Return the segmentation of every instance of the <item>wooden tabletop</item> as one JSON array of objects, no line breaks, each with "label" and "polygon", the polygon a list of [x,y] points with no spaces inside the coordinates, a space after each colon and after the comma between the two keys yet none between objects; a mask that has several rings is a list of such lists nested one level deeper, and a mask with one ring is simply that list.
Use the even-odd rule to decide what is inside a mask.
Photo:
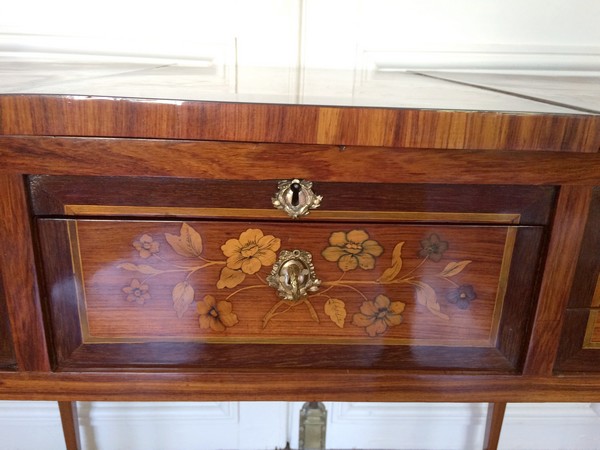
[{"label": "wooden tabletop", "polygon": [[511,150],[541,150],[598,153],[600,145],[600,87],[600,77],[520,76],[500,74],[417,73],[393,71],[361,71],[213,66],[209,64],[161,64],[143,61],[86,60],[49,57],[39,60],[0,55],[0,134],[219,140],[230,141],[454,149]]},{"label": "wooden tabletop", "polygon": [[146,98],[157,99],[307,105],[433,109],[444,110],[523,112],[534,113],[583,114],[600,111],[600,77],[553,77],[488,74],[434,73],[425,74],[396,71],[353,71],[335,70],[212,66],[202,64],[190,65],[116,61],[96,61],[78,62],[74,60],[49,59],[35,60],[0,57],[0,94],[48,94]]}]

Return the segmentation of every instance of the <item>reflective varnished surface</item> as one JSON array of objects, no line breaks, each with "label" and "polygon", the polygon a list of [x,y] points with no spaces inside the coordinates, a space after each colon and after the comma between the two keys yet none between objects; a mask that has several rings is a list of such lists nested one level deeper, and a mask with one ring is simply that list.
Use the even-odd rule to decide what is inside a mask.
[{"label": "reflective varnished surface", "polygon": [[[349,224],[315,225],[246,223],[242,224],[189,222],[159,223],[79,221],[69,225],[75,267],[84,290],[79,306],[85,342],[113,342],[179,340],[195,339],[208,342],[335,343],[495,346],[516,230],[505,227],[391,226]],[[299,248],[312,253],[316,274],[322,281],[320,289],[297,301],[284,301],[265,281],[281,251]]]},{"label": "reflective varnished surface", "polygon": [[[597,349],[581,347],[589,317],[591,295],[580,295],[580,269],[573,264],[582,254],[597,262],[586,230],[596,224],[593,189],[600,184],[600,118],[578,105],[577,94],[556,104],[546,96],[526,98],[518,92],[506,92],[413,74],[370,74],[356,83],[335,83],[324,73],[325,101],[307,85],[283,90],[285,99],[272,98],[257,85],[224,86],[225,95],[195,97],[194,79],[213,75],[175,67],[127,73],[120,68],[110,76],[89,77],[97,68],[85,68],[68,81],[21,67],[22,84],[0,96],[1,232],[3,281],[18,372],[2,371],[0,393],[3,398],[102,399],[303,399],[367,401],[418,400],[522,401],[598,399]],[[313,255],[321,289],[295,305],[286,305],[264,282],[276,254],[285,248],[307,248]],[[276,180],[295,178],[322,183],[324,199],[335,198],[333,206],[323,206],[298,224],[277,215],[270,202]]]}]

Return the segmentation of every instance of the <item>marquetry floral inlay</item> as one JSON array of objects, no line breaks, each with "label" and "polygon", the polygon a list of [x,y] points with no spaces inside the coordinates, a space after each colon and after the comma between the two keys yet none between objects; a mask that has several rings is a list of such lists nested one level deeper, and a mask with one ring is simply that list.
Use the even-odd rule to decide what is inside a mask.
[{"label": "marquetry floral inlay", "polygon": [[400,325],[403,319],[401,315],[405,308],[405,303],[401,302],[391,302],[387,296],[381,294],[376,297],[374,301],[364,301],[360,308],[360,312],[353,316],[353,324],[359,327],[364,327],[369,336],[378,336],[384,334],[389,327]]},{"label": "marquetry floral inlay", "polygon": [[221,301],[217,302],[215,298],[211,295],[206,295],[202,301],[198,302],[197,307],[197,311],[199,315],[200,329],[211,329],[215,331],[224,331],[227,327],[231,327],[237,324],[238,320],[237,315],[233,311],[232,303],[228,301]]},{"label": "marquetry floral inlay", "polygon": [[[324,263],[335,263],[340,274],[337,279],[321,281],[321,291],[312,292],[298,300],[277,300],[262,318],[262,327],[266,328],[274,318],[302,308],[315,323],[321,324],[324,317],[341,329],[349,322],[370,337],[381,336],[403,323],[407,305],[411,301],[438,320],[449,321],[446,308],[468,309],[477,296],[473,285],[458,283],[452,279],[462,273],[473,261],[468,260],[441,262],[451,245],[435,232],[411,244],[420,261],[405,268],[403,257],[406,241],[399,241],[386,258],[384,247],[364,229],[347,230],[331,232],[321,253]],[[205,247],[201,234],[189,224],[183,222],[178,234],[151,235],[144,234],[133,239],[132,244],[142,263],[123,263],[117,267],[139,274],[122,288],[126,301],[142,305],[155,300],[151,296],[152,278],[168,274],[180,278],[171,288],[173,308],[178,317],[183,317],[194,303],[200,329],[221,333],[245,320],[235,310],[235,298],[239,293],[252,289],[264,289],[267,295],[277,298],[276,292],[266,283],[265,278],[277,259],[277,252],[281,246],[281,240],[256,228],[249,228],[220,245],[222,259],[211,260],[205,256]],[[194,274],[213,266],[221,267],[212,291],[206,284],[198,286]],[[380,263],[385,267],[378,278],[354,277],[350,275],[357,270],[372,271]],[[438,302],[438,289],[431,285],[432,277],[447,283],[450,287],[444,290],[445,308]],[[162,252],[165,244],[176,254]],[[406,296],[406,288],[412,290],[413,296]],[[225,295],[221,294],[225,290],[233,290]],[[402,291],[394,288],[405,286]],[[370,294],[374,289],[380,293]]]},{"label": "marquetry floral inlay", "polygon": [[339,268],[344,272],[358,268],[369,270],[375,268],[375,259],[383,253],[383,249],[377,241],[370,239],[368,234],[363,230],[353,230],[347,233],[343,232],[336,232],[332,233],[329,239],[330,246],[323,250],[322,255],[327,261],[337,262]]}]

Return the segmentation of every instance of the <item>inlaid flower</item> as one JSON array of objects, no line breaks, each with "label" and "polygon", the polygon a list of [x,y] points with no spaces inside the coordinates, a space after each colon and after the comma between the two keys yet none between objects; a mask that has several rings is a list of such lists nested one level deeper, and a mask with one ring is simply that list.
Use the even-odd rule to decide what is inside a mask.
[{"label": "inlaid flower", "polygon": [[360,312],[353,315],[353,325],[360,327],[364,327],[367,334],[372,337],[379,336],[383,334],[387,331],[388,327],[392,327],[400,324],[403,319],[401,315],[405,308],[404,302],[391,302],[387,296],[383,295],[378,295],[374,301],[364,301],[360,308]]},{"label": "inlaid flower", "polygon": [[454,289],[447,294],[446,298],[449,303],[454,304],[459,308],[464,310],[469,308],[471,302],[477,298],[477,295],[472,285],[462,285],[455,289]]},{"label": "inlaid flower", "polygon": [[221,332],[226,330],[226,328],[234,326],[238,323],[238,316],[233,312],[232,303],[227,301],[219,301],[218,303],[212,295],[205,296],[203,301],[198,302],[197,306],[197,310],[200,316],[199,319],[199,324],[201,329],[211,329],[214,331]]},{"label": "inlaid flower", "polygon": [[280,239],[270,235],[265,236],[261,229],[249,229],[240,234],[239,239],[231,239],[221,246],[223,254],[228,257],[226,264],[228,268],[235,270],[241,269],[245,274],[253,274],[259,271],[262,266],[270,266],[274,264],[276,260],[276,252],[280,246]]},{"label": "inlaid flower", "polygon": [[137,279],[133,279],[129,285],[121,289],[127,296],[126,298],[128,302],[135,302],[139,304],[143,304],[152,297],[150,296],[148,291],[149,287],[145,284],[143,284]]},{"label": "inlaid flower", "polygon": [[344,272],[355,269],[359,267],[366,270],[373,269],[375,265],[375,258],[379,256],[383,253],[383,249],[377,241],[370,239],[366,231],[362,230],[353,230],[347,233],[345,232],[335,232],[330,235],[329,242],[330,246],[323,250],[322,255],[327,261],[338,263],[338,267]]},{"label": "inlaid flower", "polygon": [[144,234],[137,240],[133,242],[133,246],[139,253],[141,257],[145,259],[150,257],[150,256],[159,252],[159,243],[153,240],[153,239],[149,234]]},{"label": "inlaid flower", "polygon": [[433,233],[428,238],[421,241],[421,246],[422,248],[419,252],[419,256],[424,257],[422,258],[429,257],[433,262],[438,262],[442,259],[443,253],[447,250],[449,245],[447,241],[442,241],[437,234]]}]

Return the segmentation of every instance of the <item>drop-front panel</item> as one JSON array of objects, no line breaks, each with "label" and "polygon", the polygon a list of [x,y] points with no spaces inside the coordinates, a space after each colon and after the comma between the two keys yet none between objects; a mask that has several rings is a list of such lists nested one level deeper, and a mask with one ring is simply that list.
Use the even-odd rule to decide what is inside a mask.
[{"label": "drop-front panel", "polygon": [[[59,368],[83,368],[180,365],[210,367],[419,368],[470,369],[518,372],[524,355],[525,341],[533,314],[544,230],[554,199],[553,187],[382,185],[365,185],[362,190],[351,184],[314,183],[314,190],[323,196],[321,207],[294,221],[270,204],[278,182],[235,183],[188,180],[31,176],[32,205],[39,218],[37,224]],[[309,253],[317,283],[313,289],[298,298],[287,298],[278,293],[276,268],[284,252]],[[492,190],[497,193],[493,202],[474,201]]]}]

